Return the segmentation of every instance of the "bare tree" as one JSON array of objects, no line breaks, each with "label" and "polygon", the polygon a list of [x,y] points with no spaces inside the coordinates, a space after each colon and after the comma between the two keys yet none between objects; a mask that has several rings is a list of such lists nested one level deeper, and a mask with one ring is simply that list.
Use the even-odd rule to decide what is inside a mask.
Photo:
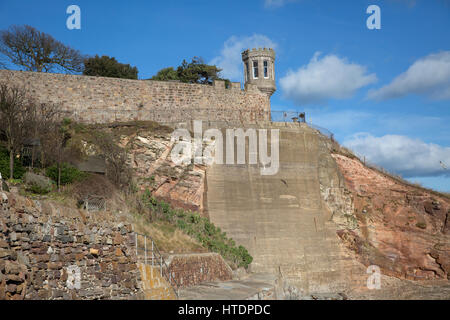
[{"label": "bare tree", "polygon": [[[42,150],[42,145],[46,143],[45,139],[49,137],[49,134],[53,127],[55,122],[61,121],[61,115],[60,108],[58,105],[51,103],[35,103],[35,108],[32,109],[33,114],[32,119],[30,137],[34,138],[32,140],[39,141]],[[34,167],[36,159],[36,143],[32,143],[31,167]],[[44,164],[44,154],[42,151],[41,158],[41,164]]]},{"label": "bare tree", "polygon": [[70,139],[70,135],[68,129],[68,124],[64,121],[55,120],[47,123],[47,129],[41,133],[41,143],[42,149],[45,154],[47,159],[51,162],[56,163],[58,172],[57,184],[58,188],[58,192],[60,192],[61,182],[61,171],[63,162],[70,156],[66,151],[66,142]]},{"label": "bare tree", "polygon": [[26,25],[24,26],[13,26],[6,30],[0,31],[0,53],[4,55],[10,62],[28,71],[45,72],[50,72],[56,69],[72,73],[78,73],[83,71],[84,56],[78,51],[67,46],[56,40],[50,35],[39,31],[31,26]]},{"label": "bare tree", "polygon": [[111,136],[106,133],[97,133],[94,138],[94,143],[98,146],[105,157],[106,164],[107,166],[106,175],[116,186],[121,187],[129,187],[131,180],[131,172],[129,167],[127,164],[128,157],[126,151],[115,143]]},{"label": "bare tree", "polygon": [[5,63],[5,58],[1,56],[0,57],[0,69],[7,69],[6,62]]},{"label": "bare tree", "polygon": [[6,137],[7,143],[7,148],[9,152],[10,159],[10,163],[9,167],[10,171],[10,178],[13,178],[14,168],[14,156],[20,151],[27,136],[32,122],[33,112],[33,104],[26,96],[26,91],[21,87],[2,82],[0,85],[0,128]]}]

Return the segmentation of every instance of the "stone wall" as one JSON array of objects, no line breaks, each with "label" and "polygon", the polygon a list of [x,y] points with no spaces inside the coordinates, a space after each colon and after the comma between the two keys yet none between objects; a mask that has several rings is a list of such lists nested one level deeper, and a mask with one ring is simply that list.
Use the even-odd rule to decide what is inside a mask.
[{"label": "stone wall", "polygon": [[[113,215],[106,212],[96,212],[91,215],[79,210],[59,207],[52,203],[32,200],[8,193],[0,193],[1,204],[0,211],[0,300],[5,299],[138,299],[143,298],[139,271],[137,267],[134,246],[134,235],[129,224],[122,222]],[[79,270],[79,289],[76,281],[69,280],[77,278],[77,270]],[[75,271],[73,277],[69,274],[73,267]]]},{"label": "stone wall", "polygon": [[171,273],[180,287],[187,287],[196,285],[203,282],[222,281],[232,280],[232,270],[218,253],[200,253],[198,254],[183,254],[171,255],[167,260],[169,267]]},{"label": "stone wall", "polygon": [[225,88],[225,81],[216,81],[213,86],[207,85],[145,80],[134,80],[74,75],[42,73],[0,70],[0,80],[6,80],[26,87],[30,95],[43,102],[51,102],[60,104],[67,117],[71,117],[80,122],[93,123],[108,123],[118,121],[153,120],[164,123],[182,122],[189,119],[202,120],[222,120],[247,123],[265,121],[270,119],[270,99],[255,86],[250,84],[243,90],[234,82],[229,89]]}]

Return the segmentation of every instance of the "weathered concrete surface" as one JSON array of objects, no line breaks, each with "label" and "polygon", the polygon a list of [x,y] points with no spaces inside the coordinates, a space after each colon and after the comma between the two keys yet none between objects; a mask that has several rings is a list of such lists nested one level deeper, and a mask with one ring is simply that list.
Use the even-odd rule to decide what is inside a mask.
[{"label": "weathered concrete surface", "polygon": [[[280,128],[280,168],[277,174],[272,176],[262,176],[257,165],[214,165],[207,169],[206,180],[207,184],[206,207],[211,221],[220,227],[239,244],[244,245],[254,258],[251,268],[251,272],[268,273],[277,277],[276,299],[332,298],[367,299],[450,299],[448,281],[422,281],[418,282],[395,278],[399,274],[386,272],[386,265],[380,260],[360,260],[361,256],[352,249],[351,243],[342,240],[341,231],[368,233],[370,228],[375,228],[371,234],[374,239],[386,239],[373,243],[389,250],[399,245],[412,259],[398,260],[398,268],[403,269],[423,262],[415,256],[429,252],[430,260],[424,268],[428,270],[431,263],[442,261],[441,270],[433,268],[440,278],[446,278],[445,245],[433,250],[433,243],[448,242],[446,234],[446,202],[435,197],[421,197],[421,209],[417,209],[412,200],[402,194],[393,201],[398,204],[405,198],[409,208],[418,216],[425,217],[428,229],[441,233],[439,237],[425,246],[415,244],[415,239],[422,239],[427,233],[416,226],[408,229],[415,232],[399,234],[399,239],[395,241],[395,230],[399,230],[395,226],[406,221],[400,219],[403,215],[391,208],[390,197],[374,197],[379,206],[388,208],[387,213],[379,215],[378,223],[359,219],[364,209],[368,212],[371,208],[360,204],[363,194],[345,186],[350,176],[341,163],[336,163],[331,154],[331,141],[310,128],[299,124],[280,124],[272,123],[265,128]],[[367,267],[372,264],[379,265],[381,269],[381,290],[370,290],[367,285],[368,278]],[[365,188],[373,183],[373,190],[385,189],[385,195],[397,192],[400,187],[390,188],[385,182],[378,185],[368,177],[364,183]],[[408,277],[413,280],[420,280],[424,278]],[[414,253],[414,246],[421,249]],[[385,220],[394,215],[398,218]],[[387,234],[385,228],[392,231]]]},{"label": "weathered concrete surface", "polygon": [[[220,227],[239,244],[244,245],[254,258],[250,271],[277,274],[306,294],[312,292],[339,292],[344,290],[348,283],[348,267],[352,265],[351,258],[345,256],[336,233],[336,224],[330,220],[330,213],[324,208],[321,198],[319,178],[319,156],[330,153],[321,142],[317,132],[299,124],[272,124],[271,128],[280,128],[280,168],[277,174],[270,176],[261,176],[259,167],[255,165],[215,165],[207,169],[207,208],[211,221]],[[365,270],[360,269],[356,272],[363,274]]]},{"label": "weathered concrete surface", "polygon": [[224,282],[213,282],[203,283],[194,287],[179,290],[179,298],[182,300],[271,300],[276,299],[275,278],[273,275],[267,274],[255,274],[248,278],[243,280],[236,280]]}]

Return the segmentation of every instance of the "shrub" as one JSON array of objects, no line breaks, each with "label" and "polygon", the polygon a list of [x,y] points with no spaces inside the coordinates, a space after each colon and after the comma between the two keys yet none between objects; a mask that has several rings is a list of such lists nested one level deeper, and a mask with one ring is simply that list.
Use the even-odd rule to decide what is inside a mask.
[{"label": "shrub", "polygon": [[138,79],[138,69],[128,64],[119,63],[114,57],[104,56],[100,57],[97,55],[94,57],[89,58],[84,61],[84,69],[83,74],[90,76],[97,76],[118,78],[131,79]]},{"label": "shrub", "polygon": [[[10,171],[9,166],[9,153],[6,148],[2,147],[0,147],[0,170],[2,177],[2,178],[6,180],[11,178],[9,175]],[[15,158],[14,161],[14,165],[13,178],[16,179],[21,179],[23,176],[26,170],[25,169],[22,165],[19,159]]]},{"label": "shrub", "polygon": [[416,222],[416,227],[423,229],[426,229],[426,225],[427,226],[425,222],[418,222],[417,224]]},{"label": "shrub", "polygon": [[179,229],[196,239],[206,248],[211,251],[221,254],[223,258],[237,266],[247,268],[253,259],[246,249],[242,246],[236,247],[235,242],[231,239],[227,237],[225,232],[223,232],[206,218],[201,216],[197,213],[193,212],[189,212],[179,209],[174,209],[166,202],[158,200],[151,195],[150,191],[147,190],[142,197],[142,202],[150,211],[150,219],[167,221]]},{"label": "shrub", "polygon": [[[60,179],[61,185],[66,185],[81,180],[87,176],[84,172],[81,171],[76,168],[65,163],[64,162],[61,166],[61,175]],[[58,168],[57,164],[47,168],[46,173],[47,176],[57,183],[58,181]]]},{"label": "shrub", "polygon": [[31,172],[27,172],[24,176],[26,187],[27,190],[37,194],[45,194],[49,193],[52,189],[52,184],[51,180],[47,177],[36,174]]},{"label": "shrub", "polygon": [[50,189],[44,188],[36,184],[32,184],[31,186],[26,189],[32,192],[32,193],[39,194],[46,194],[50,192],[52,190]]}]

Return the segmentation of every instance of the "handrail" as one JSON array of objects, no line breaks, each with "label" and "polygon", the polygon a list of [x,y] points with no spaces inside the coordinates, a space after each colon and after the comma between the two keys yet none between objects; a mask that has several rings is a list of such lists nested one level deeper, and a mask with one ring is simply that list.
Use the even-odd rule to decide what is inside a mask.
[{"label": "handrail", "polygon": [[[152,255],[151,258],[151,265],[154,266],[155,258],[157,265],[159,264],[160,269],[160,273],[170,285],[175,294],[179,299],[178,290],[180,286],[170,271],[170,269],[163,256],[157,247],[152,237],[148,235],[139,233],[134,231],[135,235],[136,255],[139,262],[139,256],[138,252],[143,250],[144,254],[144,264],[148,264],[148,257],[147,253],[150,251]],[[144,248],[140,248],[138,242],[138,236],[144,237]],[[151,242],[151,250],[147,250],[147,237]],[[142,259],[142,255],[140,258]]]}]

